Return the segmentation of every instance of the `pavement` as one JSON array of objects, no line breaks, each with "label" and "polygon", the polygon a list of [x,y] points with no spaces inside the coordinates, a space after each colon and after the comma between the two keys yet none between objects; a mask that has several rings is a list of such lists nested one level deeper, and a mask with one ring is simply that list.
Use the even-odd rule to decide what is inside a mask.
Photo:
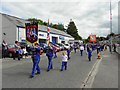
[{"label": "pavement", "polygon": [[41,70],[41,74],[39,75],[35,75],[35,77],[31,79],[29,77],[32,67],[32,61],[30,58],[26,59],[22,59],[21,61],[9,59],[10,58],[3,60],[2,65],[2,87],[5,88],[85,88],[87,87],[83,87],[84,85],[89,87],[86,88],[107,88],[117,88],[118,86],[118,61],[117,54],[115,53],[111,54],[107,51],[102,52],[101,54],[102,58],[101,60],[97,60],[97,56],[96,52],[97,51],[93,52],[92,60],[90,63],[87,58],[86,52],[85,51],[83,56],[80,56],[80,52],[78,50],[77,53],[72,52],[71,54],[71,58],[68,62],[68,68],[67,70],[62,72],[60,71],[61,65],[61,52],[58,53],[58,58],[54,59],[53,60],[53,65],[54,69],[49,72],[45,71],[47,70],[47,58],[44,53],[44,55],[42,55],[40,63]]},{"label": "pavement", "polygon": [[104,51],[102,54],[102,60],[99,67],[98,72],[95,77],[92,87],[93,88],[118,88],[118,54],[113,52],[111,55],[108,51]]}]

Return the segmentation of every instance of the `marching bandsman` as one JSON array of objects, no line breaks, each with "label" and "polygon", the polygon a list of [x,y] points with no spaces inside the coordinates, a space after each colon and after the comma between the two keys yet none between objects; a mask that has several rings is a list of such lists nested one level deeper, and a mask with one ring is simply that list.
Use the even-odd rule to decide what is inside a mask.
[{"label": "marching bandsman", "polygon": [[40,69],[39,65],[40,59],[40,46],[39,48],[38,43],[35,43],[35,47],[34,48],[32,57],[33,63],[32,74],[31,72],[30,78],[33,78],[36,70],[37,70],[37,73],[35,74],[40,74]]},{"label": "marching bandsman", "polygon": [[67,50],[67,55],[69,61],[70,59],[70,55],[71,51],[69,47]]},{"label": "marching bandsman", "polygon": [[92,53],[92,51],[89,47],[88,53],[88,57],[89,61],[91,61]]},{"label": "marching bandsman", "polygon": [[51,45],[52,44],[49,44],[48,49],[46,53],[46,55],[48,58],[48,65],[47,72],[51,70],[52,68],[53,70],[52,61],[53,53],[53,49]]}]

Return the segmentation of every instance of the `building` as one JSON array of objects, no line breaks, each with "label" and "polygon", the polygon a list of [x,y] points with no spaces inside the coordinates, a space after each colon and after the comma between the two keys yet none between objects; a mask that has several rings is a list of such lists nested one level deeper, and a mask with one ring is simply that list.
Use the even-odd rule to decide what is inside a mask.
[{"label": "building", "polygon": [[[23,41],[25,41],[26,37],[25,23],[27,23],[29,22],[25,20],[17,17],[4,14],[1,14],[0,12],[0,17],[2,17],[2,27],[1,25],[2,29],[2,39],[4,39],[7,43],[11,44],[15,43],[13,42],[16,41],[16,40],[20,42]],[[55,43],[68,43],[70,39],[71,40],[74,40],[74,38],[70,35],[62,31],[52,28],[50,28],[51,32],[50,33],[50,42]],[[41,43],[46,43],[47,35],[47,26],[41,25],[39,25],[38,28],[38,42]]]}]

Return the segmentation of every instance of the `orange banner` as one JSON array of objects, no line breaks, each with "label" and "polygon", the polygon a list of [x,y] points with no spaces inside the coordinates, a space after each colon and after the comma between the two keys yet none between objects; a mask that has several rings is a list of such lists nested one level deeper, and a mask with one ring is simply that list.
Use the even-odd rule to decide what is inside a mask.
[{"label": "orange banner", "polygon": [[89,43],[90,42],[96,42],[96,35],[90,35]]}]

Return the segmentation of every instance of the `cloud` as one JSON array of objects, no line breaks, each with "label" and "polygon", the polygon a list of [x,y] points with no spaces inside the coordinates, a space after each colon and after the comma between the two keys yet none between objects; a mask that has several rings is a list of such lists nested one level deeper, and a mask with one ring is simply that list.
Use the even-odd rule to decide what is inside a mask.
[{"label": "cloud", "polygon": [[[0,9],[1,12],[16,16],[20,17],[25,19],[33,17],[42,19],[43,21],[47,21],[49,17],[51,23],[63,23],[64,25],[68,25],[71,18],[74,21],[77,27],[79,35],[83,37],[83,38],[87,38],[91,33],[96,34],[99,36],[105,36],[110,33],[109,24],[110,20],[109,19],[109,0],[69,0],[71,1],[63,0],[51,0],[48,2],[45,0],[44,2],[41,0],[33,0],[35,1],[29,0],[30,1],[26,0],[22,1],[22,0],[20,2],[14,1],[14,0],[10,2],[9,0],[2,0],[2,9]],[[118,0],[112,0],[112,4],[113,22],[113,32],[117,33],[118,29],[118,21],[117,23],[118,17]]]}]

